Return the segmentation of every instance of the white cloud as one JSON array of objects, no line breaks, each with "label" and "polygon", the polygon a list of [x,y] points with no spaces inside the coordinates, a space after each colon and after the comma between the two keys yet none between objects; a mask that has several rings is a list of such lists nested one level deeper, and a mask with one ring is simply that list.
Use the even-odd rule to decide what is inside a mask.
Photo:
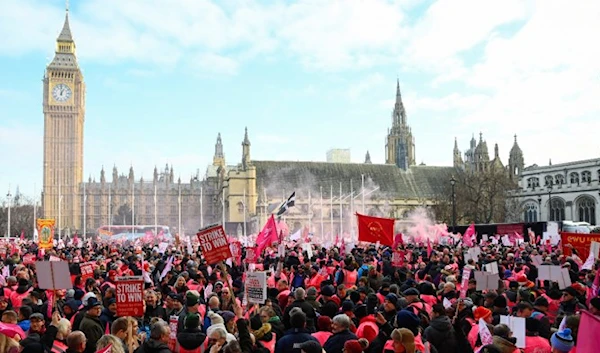
[{"label": "white cloud", "polygon": [[206,53],[198,56],[192,65],[198,67],[202,73],[222,74],[229,75],[233,75],[237,73],[239,65],[235,60],[228,57],[210,53]]},{"label": "white cloud", "polygon": [[386,79],[382,74],[378,73],[374,73],[368,75],[363,79],[357,82],[358,83],[351,84],[347,91],[347,96],[353,99],[358,98],[365,93],[374,88],[384,83]]}]

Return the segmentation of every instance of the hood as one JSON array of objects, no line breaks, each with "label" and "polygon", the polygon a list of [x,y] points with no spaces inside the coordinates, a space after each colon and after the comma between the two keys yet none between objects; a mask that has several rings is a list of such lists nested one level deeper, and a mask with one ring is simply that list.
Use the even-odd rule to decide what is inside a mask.
[{"label": "hood", "polygon": [[493,336],[493,345],[500,349],[501,353],[510,353],[514,352],[517,348],[514,344],[507,340],[499,336]]},{"label": "hood", "polygon": [[192,350],[196,349],[202,345],[205,341],[206,335],[196,328],[197,329],[187,329],[177,334],[177,340],[181,347],[187,350]]},{"label": "hood", "polygon": [[449,317],[447,316],[439,316],[441,317],[437,317],[430,321],[430,322],[429,326],[438,331],[448,331],[452,328],[452,324]]},{"label": "hood", "polygon": [[259,329],[252,332],[256,339],[261,339],[267,334],[271,332],[271,325],[268,323],[264,323]]}]

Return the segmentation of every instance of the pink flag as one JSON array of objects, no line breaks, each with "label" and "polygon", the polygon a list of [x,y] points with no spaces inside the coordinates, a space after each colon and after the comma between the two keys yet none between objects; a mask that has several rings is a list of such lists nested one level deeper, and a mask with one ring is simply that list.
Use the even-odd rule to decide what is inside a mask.
[{"label": "pink flag", "polygon": [[467,229],[464,234],[462,240],[464,244],[468,247],[472,247],[474,245],[472,239],[474,235],[475,237],[475,226],[473,222]]},{"label": "pink flag", "polygon": [[432,247],[429,237],[427,240],[427,252],[428,258],[431,258],[432,248]]},{"label": "pink flag", "polygon": [[596,273],[591,289],[588,290],[587,297],[587,301],[588,307],[589,307],[591,299],[596,298],[594,297],[598,296],[598,292],[600,287],[600,271],[599,269]]},{"label": "pink flag", "polygon": [[256,256],[260,256],[260,255],[265,248],[278,240],[277,232],[277,228],[274,217],[272,214],[266,223],[261,232],[257,235],[256,242],[257,245],[256,250]]},{"label": "pink flag", "polygon": [[53,307],[54,299],[54,291],[52,290],[48,290],[47,292],[46,290],[47,300],[47,317],[51,318],[52,316]]},{"label": "pink flag", "polygon": [[586,311],[582,311],[580,320],[579,329],[577,336],[577,353],[593,353],[598,352],[598,348],[600,345],[600,336],[596,333],[600,331],[600,318],[593,315]]},{"label": "pink flag", "polygon": [[535,233],[530,229],[532,228],[528,228],[528,233],[531,245],[532,244],[537,244],[537,241]]},{"label": "pink flag", "polygon": [[392,247],[393,249],[397,249],[397,247],[401,245],[403,246],[404,244],[403,237],[402,233],[397,233],[394,238],[394,242]]},{"label": "pink flag", "polygon": [[23,229],[20,236],[20,240],[23,241],[25,237],[25,232]]}]

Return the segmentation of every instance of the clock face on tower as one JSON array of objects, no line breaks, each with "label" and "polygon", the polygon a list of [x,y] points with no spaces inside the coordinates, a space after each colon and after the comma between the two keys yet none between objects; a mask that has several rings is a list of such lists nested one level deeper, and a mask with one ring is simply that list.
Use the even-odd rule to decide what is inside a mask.
[{"label": "clock face on tower", "polygon": [[61,83],[54,86],[54,87],[52,91],[52,95],[54,99],[58,102],[65,102],[71,97],[72,93],[71,89],[65,84]]}]

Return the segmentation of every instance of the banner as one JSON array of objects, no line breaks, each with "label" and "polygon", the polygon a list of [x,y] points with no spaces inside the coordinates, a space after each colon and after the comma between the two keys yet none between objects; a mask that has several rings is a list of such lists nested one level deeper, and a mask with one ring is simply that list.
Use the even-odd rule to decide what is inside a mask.
[{"label": "banner", "polygon": [[267,292],[266,273],[262,271],[258,272],[247,272],[246,275],[245,287],[247,296],[248,303],[264,304],[267,297]]},{"label": "banner", "polygon": [[597,334],[600,329],[600,318],[597,317],[586,311],[581,312],[581,317],[577,339],[577,353],[596,353],[600,344],[600,335]]},{"label": "banner", "polygon": [[245,257],[245,259],[246,263],[251,264],[255,263],[256,261],[256,248],[254,247],[248,247],[250,248],[246,248]]},{"label": "banner", "polygon": [[460,298],[465,298],[467,293],[469,278],[470,280],[470,275],[472,270],[469,266],[465,266],[462,273],[461,287],[460,294]]},{"label": "banner", "polygon": [[143,305],[144,296],[143,295],[144,284],[142,276],[134,276],[132,277],[118,277],[116,283],[116,292],[117,314],[118,317],[128,316],[139,317],[144,316]]},{"label": "banner", "polygon": [[37,219],[37,228],[39,236],[38,243],[38,247],[41,249],[53,249],[55,219]]},{"label": "banner", "polygon": [[381,245],[392,246],[394,242],[394,231],[395,219],[381,218],[362,215],[357,213],[358,229],[359,233],[358,240],[373,243],[379,242]]},{"label": "banner", "polygon": [[498,224],[497,227],[496,234],[503,235],[513,235],[516,233],[520,234],[518,235],[523,235],[524,231],[523,227],[524,227],[522,223],[518,223],[514,224]]},{"label": "banner", "polygon": [[223,228],[221,225],[217,225],[202,230],[197,233],[203,256],[208,264],[214,264],[232,257],[231,252],[227,238]]},{"label": "banner", "polygon": [[562,250],[566,257],[571,255],[571,248],[565,245],[570,245],[577,250],[579,257],[583,259],[588,257],[589,255],[591,244],[593,242],[600,242],[600,234],[593,234],[595,233],[588,234],[574,233],[560,232],[561,240]]}]

